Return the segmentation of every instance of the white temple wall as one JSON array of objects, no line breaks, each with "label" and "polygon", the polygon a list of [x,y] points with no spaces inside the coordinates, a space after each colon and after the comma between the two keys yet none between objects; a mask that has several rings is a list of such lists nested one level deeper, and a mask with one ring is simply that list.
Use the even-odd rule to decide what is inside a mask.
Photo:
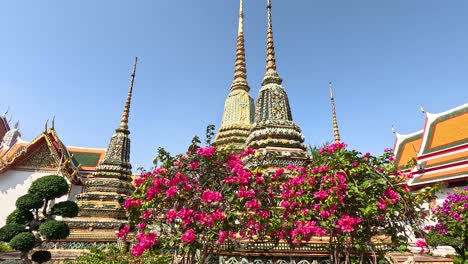
[{"label": "white temple wall", "polygon": [[[16,209],[15,203],[17,198],[27,193],[30,186],[33,181],[41,177],[56,173],[44,172],[25,171],[19,170],[9,170],[4,173],[0,174],[0,227],[5,226],[7,216]],[[68,196],[66,195],[60,198],[56,199],[56,202],[64,201],[68,199],[70,196],[71,200],[75,200],[75,195],[81,192],[81,186],[75,186],[73,184]]]}]

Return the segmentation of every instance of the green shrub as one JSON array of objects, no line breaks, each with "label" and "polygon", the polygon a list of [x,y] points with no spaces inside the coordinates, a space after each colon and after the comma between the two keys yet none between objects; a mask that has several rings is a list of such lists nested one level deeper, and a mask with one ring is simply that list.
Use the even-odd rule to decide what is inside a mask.
[{"label": "green shrub", "polygon": [[48,251],[37,251],[31,255],[31,260],[36,262],[39,263],[43,263],[49,261],[51,258],[51,253]]},{"label": "green shrub", "polygon": [[63,222],[54,220],[49,220],[42,224],[39,228],[39,232],[40,234],[48,239],[62,239],[66,238],[69,234],[69,229],[67,225]]},{"label": "green shrub", "polygon": [[16,223],[17,224],[24,225],[28,225],[34,218],[34,217],[32,213],[33,212],[22,210],[17,209],[14,211],[7,217],[6,222],[8,224]]},{"label": "green shrub", "polygon": [[78,215],[79,208],[77,204],[75,202],[71,201],[63,201],[65,202],[60,202],[54,205],[51,212],[52,215],[58,215],[66,217],[74,217]]},{"label": "green shrub", "polygon": [[10,242],[15,236],[21,233],[26,231],[26,229],[24,225],[22,225],[14,223],[10,223],[0,228],[0,241],[6,242]]},{"label": "green shrub", "polygon": [[62,196],[68,193],[69,187],[67,182],[62,176],[52,175],[48,175],[50,176],[45,176],[38,179],[34,181],[31,185],[29,189],[29,193],[35,194],[44,199],[51,200]]},{"label": "green shrub", "polygon": [[34,248],[35,244],[35,238],[33,234],[29,232],[24,232],[17,235],[12,239],[11,240],[9,244],[12,248],[17,250],[19,251],[26,252]]},{"label": "green shrub", "polygon": [[29,193],[17,198],[16,203],[16,207],[20,210],[24,210],[24,211],[28,210],[41,208],[44,204],[44,202],[42,198],[35,194]]},{"label": "green shrub", "polygon": [[8,244],[4,242],[0,242],[0,252],[10,252],[14,250],[12,249],[11,248]]}]

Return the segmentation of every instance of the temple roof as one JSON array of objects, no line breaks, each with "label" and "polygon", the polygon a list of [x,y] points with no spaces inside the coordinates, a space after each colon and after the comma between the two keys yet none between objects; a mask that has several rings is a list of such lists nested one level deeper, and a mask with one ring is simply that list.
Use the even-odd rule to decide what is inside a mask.
[{"label": "temple roof", "polygon": [[401,135],[403,134],[396,133],[396,137],[394,146],[395,160],[398,169],[404,169],[407,164],[412,160],[415,160],[419,151],[420,146],[422,141],[423,130],[422,130],[409,134]]},{"label": "temple roof", "polygon": [[412,134],[406,135],[397,134],[394,151],[396,158],[396,164],[399,169],[403,169],[407,162],[412,159],[416,159],[416,165],[410,170],[414,177],[408,181],[408,185],[419,185],[430,184],[443,181],[444,182],[468,180],[468,103],[443,112],[436,114],[426,112],[426,121],[423,130]]},{"label": "temple roof", "polygon": [[6,115],[2,115],[4,116],[0,116],[0,142],[1,142],[5,134],[10,130],[9,123],[6,117]]},{"label": "temple roof", "polygon": [[21,169],[39,171],[55,171],[59,168],[63,175],[75,184],[82,184],[82,179],[88,171],[93,171],[96,165],[103,157],[104,149],[79,148],[75,147],[66,147],[60,139],[54,129],[50,128],[42,133],[30,142],[19,139],[14,145],[9,148],[0,150],[0,174],[5,172],[10,169]]}]

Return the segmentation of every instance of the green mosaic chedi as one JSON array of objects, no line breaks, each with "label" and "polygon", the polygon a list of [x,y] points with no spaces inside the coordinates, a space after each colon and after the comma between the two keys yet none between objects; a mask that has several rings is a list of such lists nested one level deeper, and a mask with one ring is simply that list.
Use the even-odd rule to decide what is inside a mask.
[{"label": "green mosaic chedi", "polygon": [[225,103],[221,127],[215,139],[215,144],[220,148],[224,148],[231,147],[237,150],[244,148],[246,139],[250,132],[254,118],[254,111],[255,109],[253,97],[248,93],[250,88],[247,82],[244,41],[243,18],[243,0],[240,0],[239,17],[239,22],[237,40],[236,59],[235,64],[234,79],[230,88],[230,92],[227,97]]},{"label": "green mosaic chedi", "polygon": [[[257,157],[249,162],[252,166],[275,167],[285,166],[292,164],[302,166],[306,163],[308,159],[304,143],[304,137],[301,132],[301,128],[293,122],[289,101],[285,90],[282,85],[282,79],[277,72],[273,36],[271,13],[271,1],[269,0],[267,8],[268,12],[267,49],[266,71],[256,104],[255,117],[254,123],[251,131],[246,141],[247,146],[257,149]],[[259,158],[260,154],[265,158]]]}]

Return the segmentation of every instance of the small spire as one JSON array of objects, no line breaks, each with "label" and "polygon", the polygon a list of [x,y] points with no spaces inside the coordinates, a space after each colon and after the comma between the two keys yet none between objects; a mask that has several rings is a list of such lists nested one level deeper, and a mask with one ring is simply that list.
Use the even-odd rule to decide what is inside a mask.
[{"label": "small spire", "polygon": [[274,44],[273,35],[272,25],[271,4],[271,0],[267,0],[267,18],[268,22],[267,35],[267,49],[266,68],[266,72],[263,80],[262,85],[270,83],[274,83],[281,84],[282,80],[279,76],[276,70],[276,64]]},{"label": "small spire", "polygon": [[334,141],[336,142],[341,142],[339,132],[337,119],[336,115],[334,99],[333,92],[332,82],[330,80],[329,84],[330,96],[332,112],[333,127],[334,137]]},{"label": "small spire", "polygon": [[10,106],[8,106],[6,111],[4,112],[3,117],[6,118],[6,116],[8,113],[10,109]]},{"label": "small spire", "polygon": [[238,89],[243,89],[247,91],[250,89],[247,82],[246,65],[245,56],[244,33],[244,29],[243,20],[244,16],[243,11],[243,0],[240,0],[239,14],[238,29],[237,42],[235,67],[233,84],[232,82],[231,86],[231,90]]},{"label": "small spire", "polygon": [[135,56],[135,61],[134,63],[130,81],[128,93],[125,104],[122,116],[121,121],[119,128],[120,129],[124,130],[128,130],[128,121],[130,108],[131,102],[132,93],[134,80],[138,58],[136,57]]},{"label": "small spire", "polygon": [[427,112],[426,111],[423,107],[424,106],[420,105],[420,110],[423,114]]}]

